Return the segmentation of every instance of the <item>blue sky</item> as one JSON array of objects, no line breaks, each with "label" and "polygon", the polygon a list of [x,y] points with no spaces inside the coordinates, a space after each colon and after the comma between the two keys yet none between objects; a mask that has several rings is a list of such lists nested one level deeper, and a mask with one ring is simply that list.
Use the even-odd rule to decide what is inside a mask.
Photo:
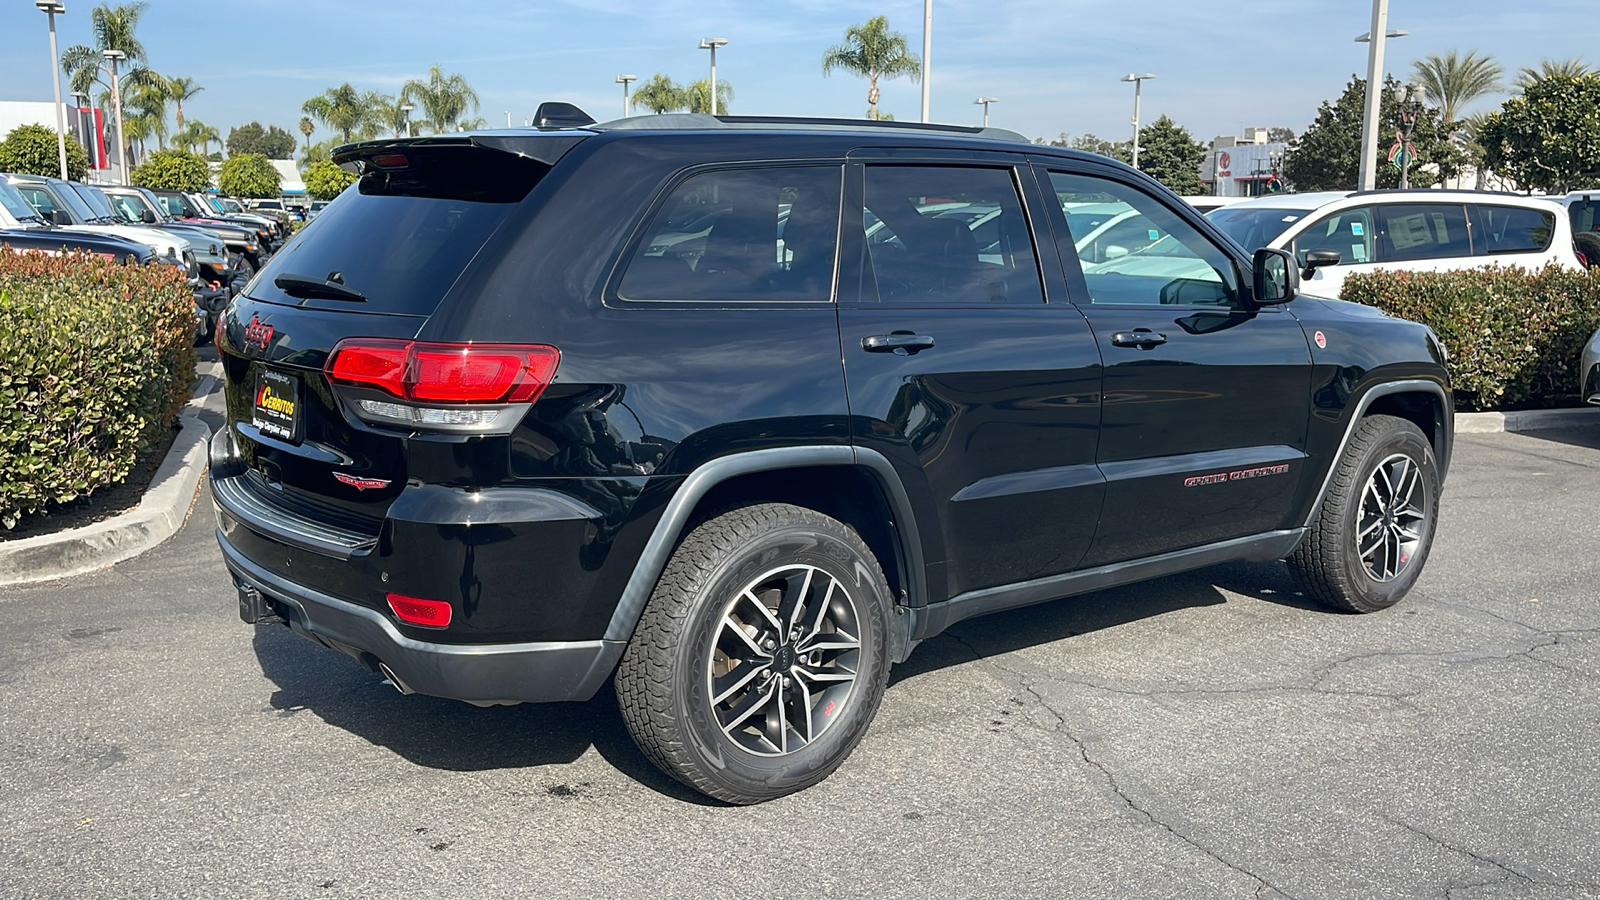
[{"label": "blue sky", "polygon": [[[696,47],[704,35],[730,39],[718,56],[719,78],[733,83],[735,114],[864,116],[867,83],[850,75],[821,76],[820,56],[849,26],[881,13],[920,50],[922,0],[740,2],[661,0],[647,4],[594,0],[526,3],[302,0],[231,0],[227,3],[151,0],[138,30],[154,70],[197,79],[206,90],[185,105],[186,114],[226,130],[253,119],[294,130],[304,100],[339,82],[392,93],[434,64],[462,74],[478,89],[489,124],[521,123],[543,99],[575,102],[603,121],[621,113],[620,72],[647,78],[660,71],[681,82],[705,76],[708,55]],[[1088,132],[1121,140],[1130,129],[1131,87],[1117,80],[1128,71],[1154,72],[1160,77],[1145,85],[1143,119],[1167,113],[1202,140],[1253,125],[1305,128],[1322,100],[1337,96],[1353,72],[1365,72],[1366,48],[1352,39],[1368,29],[1371,6],[1366,0],[1144,0],[1135,4],[1070,0],[934,0],[932,119],[975,124],[982,116],[973,98],[992,95],[991,123],[1035,136]],[[1595,0],[1537,0],[1520,4],[1485,0],[1391,0],[1390,27],[1410,29],[1412,35],[1389,43],[1389,72],[1404,74],[1415,57],[1456,48],[1491,52],[1510,73],[1546,58],[1580,57],[1600,66]],[[46,19],[29,0],[4,0],[0,8],[0,100],[49,100],[51,95]],[[881,108],[906,121],[919,116],[920,88],[907,78],[883,83]],[[66,0],[68,12],[57,20],[61,47],[89,42],[89,2]]]}]

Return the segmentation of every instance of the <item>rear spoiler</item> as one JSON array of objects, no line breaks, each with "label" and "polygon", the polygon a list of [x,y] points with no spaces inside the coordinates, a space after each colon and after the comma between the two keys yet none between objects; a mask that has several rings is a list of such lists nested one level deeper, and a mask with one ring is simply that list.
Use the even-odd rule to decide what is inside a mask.
[{"label": "rear spoiler", "polygon": [[515,155],[552,166],[576,145],[595,133],[581,130],[565,130],[558,132],[541,132],[525,130],[499,130],[480,132],[419,136],[408,138],[374,140],[340,145],[329,154],[333,162],[358,174],[371,165],[373,158],[387,152],[403,152],[409,149],[424,150],[434,148],[478,148]]}]

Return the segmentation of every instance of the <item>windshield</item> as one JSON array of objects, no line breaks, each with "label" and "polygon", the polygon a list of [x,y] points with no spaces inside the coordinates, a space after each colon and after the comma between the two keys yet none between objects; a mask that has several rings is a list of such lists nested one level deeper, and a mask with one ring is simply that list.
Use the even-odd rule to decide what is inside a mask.
[{"label": "windshield", "polygon": [[87,204],[97,218],[121,220],[123,218],[111,205],[102,192],[95,188],[88,186],[75,184],[71,186],[83,201]]},{"label": "windshield", "polygon": [[184,195],[177,193],[161,193],[156,195],[157,201],[164,211],[169,215],[180,217],[202,217],[201,211],[193,205],[192,201],[188,200]]},{"label": "windshield", "polygon": [[121,194],[109,195],[110,201],[119,212],[122,218],[130,222],[140,222],[146,209],[138,197]]},{"label": "windshield", "polygon": [[1309,210],[1274,208],[1241,208],[1234,205],[1216,209],[1206,214],[1206,218],[1242,247],[1251,251],[1267,246],[1296,222],[1309,215]]},{"label": "windshield", "polygon": [[0,180],[0,204],[11,217],[21,221],[42,220],[35,209],[9,184]]}]

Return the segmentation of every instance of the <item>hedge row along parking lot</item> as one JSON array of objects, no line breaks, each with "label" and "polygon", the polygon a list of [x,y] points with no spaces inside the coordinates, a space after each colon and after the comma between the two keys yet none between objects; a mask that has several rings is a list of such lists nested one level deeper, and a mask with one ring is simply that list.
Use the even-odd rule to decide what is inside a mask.
[{"label": "hedge row along parking lot", "polygon": [[125,478],[140,453],[159,442],[172,427],[191,390],[195,367],[193,299],[181,269],[168,266],[127,266],[88,254],[46,255],[0,249],[0,524],[12,528],[20,517],[71,500]]},{"label": "hedge row along parking lot", "polygon": [[1579,359],[1584,345],[1600,326],[1600,278],[1589,272],[1568,271],[1553,265],[1535,273],[1516,267],[1490,266],[1472,270],[1448,272],[1385,271],[1353,274],[1344,282],[1342,299],[1376,307],[1396,316],[1430,325],[1451,354],[1448,363],[1458,410],[1493,410],[1570,404],[1579,390]]}]

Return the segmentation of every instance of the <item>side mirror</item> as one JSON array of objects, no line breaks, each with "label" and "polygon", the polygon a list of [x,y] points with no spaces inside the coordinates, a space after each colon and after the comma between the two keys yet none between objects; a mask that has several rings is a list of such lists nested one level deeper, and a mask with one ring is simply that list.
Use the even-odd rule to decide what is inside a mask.
[{"label": "side mirror", "polygon": [[1317,268],[1328,266],[1337,266],[1343,261],[1339,251],[1325,248],[1319,248],[1308,251],[1304,268],[1300,274],[1302,278],[1307,279],[1311,278]]},{"label": "side mirror", "polygon": [[153,211],[147,208],[142,211],[142,213],[139,220],[146,224],[154,224],[157,222],[157,218]]},{"label": "side mirror", "polygon": [[58,226],[69,226],[73,224],[71,216],[65,209],[56,209],[51,212],[49,218],[52,223]]},{"label": "side mirror", "polygon": [[1259,306],[1283,304],[1293,300],[1299,291],[1300,279],[1293,255],[1286,250],[1263,248],[1254,253],[1254,302]]}]

